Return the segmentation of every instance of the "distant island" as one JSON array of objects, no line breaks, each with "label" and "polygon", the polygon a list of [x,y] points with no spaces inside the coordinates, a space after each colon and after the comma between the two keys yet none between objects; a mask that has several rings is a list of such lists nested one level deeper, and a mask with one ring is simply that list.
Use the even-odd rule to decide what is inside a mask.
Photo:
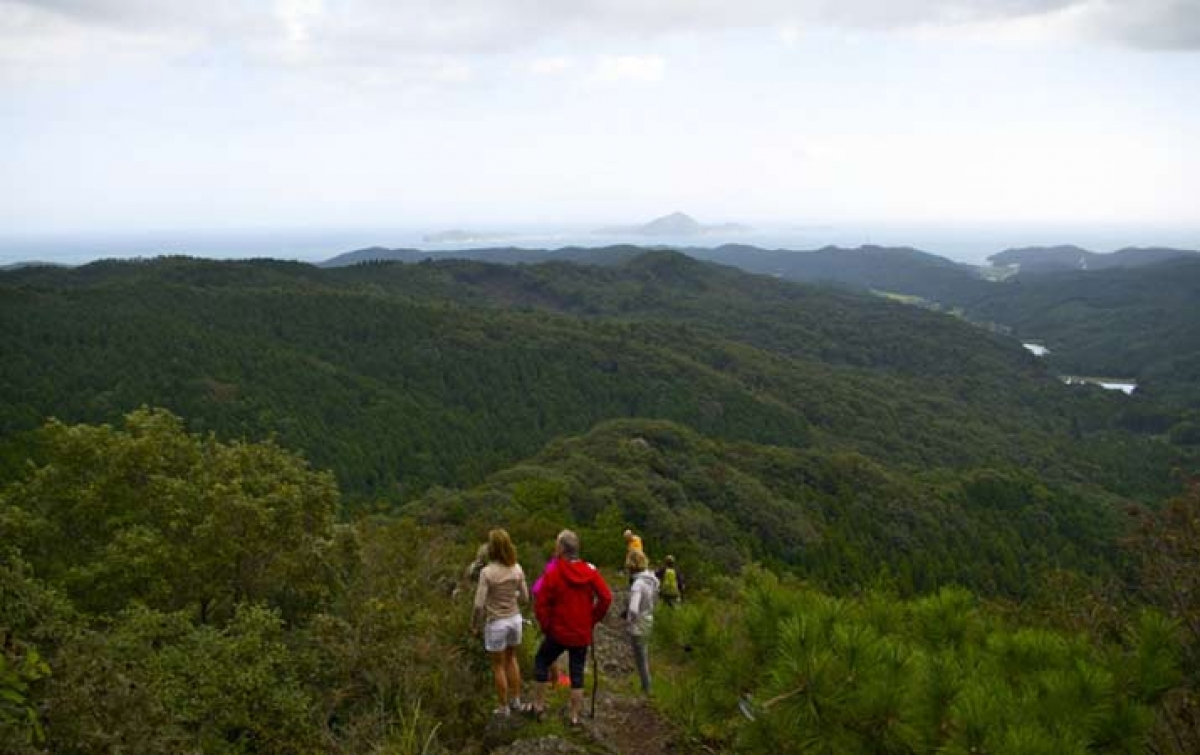
[{"label": "distant island", "polygon": [[701,223],[692,217],[682,212],[675,212],[639,225],[628,225],[610,226],[599,229],[593,233],[604,235],[674,236],[687,236],[713,234],[723,234],[746,233],[752,231],[751,227],[735,223],[726,223],[711,225]]}]

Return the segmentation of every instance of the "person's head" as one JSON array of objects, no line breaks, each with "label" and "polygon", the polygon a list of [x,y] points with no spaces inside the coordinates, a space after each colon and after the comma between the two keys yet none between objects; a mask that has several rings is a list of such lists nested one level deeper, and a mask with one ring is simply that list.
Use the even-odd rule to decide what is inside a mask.
[{"label": "person's head", "polygon": [[668,567],[672,567],[676,564],[673,555],[667,555],[664,560],[665,565]]},{"label": "person's head", "polygon": [[634,550],[629,557],[629,567],[631,572],[636,573],[642,572],[646,570],[648,566],[648,559],[643,552]]},{"label": "person's head", "polygon": [[560,555],[565,558],[571,559],[579,557],[580,549],[580,541],[578,535],[574,532],[570,530],[563,530],[558,535],[556,539],[557,550]]},{"label": "person's head", "polygon": [[634,537],[632,530],[626,529],[623,534],[624,539],[628,542]]},{"label": "person's head", "polygon": [[490,531],[488,537],[488,557],[490,561],[502,563],[507,566],[514,566],[517,562],[517,555],[515,547],[508,534],[504,529],[497,528]]}]

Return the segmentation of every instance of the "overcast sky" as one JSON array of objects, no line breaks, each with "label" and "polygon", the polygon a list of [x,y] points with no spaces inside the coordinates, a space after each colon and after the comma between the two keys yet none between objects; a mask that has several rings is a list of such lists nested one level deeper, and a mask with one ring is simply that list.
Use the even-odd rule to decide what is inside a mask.
[{"label": "overcast sky", "polygon": [[1119,222],[1200,226],[1200,0],[275,0],[0,0],[0,232],[14,234],[184,228],[474,227],[635,221],[680,209],[711,222]]}]

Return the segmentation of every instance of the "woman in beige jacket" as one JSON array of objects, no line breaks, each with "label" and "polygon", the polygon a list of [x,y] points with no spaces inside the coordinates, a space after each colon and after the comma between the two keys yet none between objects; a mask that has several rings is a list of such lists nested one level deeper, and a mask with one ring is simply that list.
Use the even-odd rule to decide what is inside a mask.
[{"label": "woman in beige jacket", "polygon": [[515,650],[521,645],[523,624],[520,605],[529,603],[529,593],[524,573],[517,561],[516,550],[507,532],[502,529],[493,529],[488,536],[488,564],[480,573],[472,618],[472,632],[483,634],[485,648],[490,656],[499,704],[494,713],[498,715],[508,715],[509,709],[521,709],[521,676]]}]

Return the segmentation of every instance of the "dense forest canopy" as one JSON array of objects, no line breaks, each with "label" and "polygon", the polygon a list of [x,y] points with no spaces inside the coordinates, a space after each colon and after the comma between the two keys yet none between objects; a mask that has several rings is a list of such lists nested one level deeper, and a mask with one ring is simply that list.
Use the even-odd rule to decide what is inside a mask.
[{"label": "dense forest canopy", "polygon": [[[0,742],[6,752],[487,752],[484,658],[468,633],[461,569],[490,527],[506,526],[533,571],[563,525],[580,531],[588,557],[607,568],[622,562],[624,527],[642,532],[654,558],[671,551],[686,565],[691,592],[683,610],[664,618],[653,642],[662,664],[656,708],[676,726],[681,748],[734,752],[1187,752],[1199,741],[1194,723],[1198,674],[1196,489],[1182,487],[1197,465],[1185,395],[1150,388],[1131,397],[1061,383],[1055,368],[994,328],[869,294],[759,276],[670,252],[632,250],[600,266],[561,261],[508,265],[469,260],[321,267],[265,260],[218,262],[182,258],[103,262],[72,269],[30,268],[0,274],[0,640]],[[1137,328],[1148,354],[1178,349],[1169,373],[1197,354],[1186,318],[1190,267],[1138,271],[1015,281],[967,314],[1032,330],[1054,321],[1085,330],[1085,319],[1055,318],[1054,292],[1114,312],[1109,329]],[[1142,307],[1156,285],[1159,310]]]},{"label": "dense forest canopy", "polygon": [[142,262],[103,262],[72,270],[32,269],[4,275],[0,314],[6,335],[0,427],[6,434],[34,428],[51,415],[67,421],[112,421],[143,404],[169,407],[195,428],[233,437],[276,435],[285,446],[302,449],[352,493],[403,499],[434,484],[468,484],[529,454],[558,435],[584,432],[602,419],[645,416],[677,421],[716,437],[788,446],[821,445],[921,468],[999,463],[1033,467],[1062,478],[1099,479],[1123,493],[1161,495],[1171,455],[1154,443],[1132,435],[1104,436],[1142,402],[1066,388],[1014,341],[933,313],[860,294],[801,286],[697,262],[676,253],[658,251],[610,268],[564,264],[508,266],[462,261],[410,265],[380,264],[325,270],[295,263],[203,261],[177,258]]},{"label": "dense forest canopy", "polygon": [[[1161,516],[1147,511],[1125,545],[1134,559],[1126,598],[1099,589],[1110,581],[1089,553],[1042,573],[1017,561],[1018,581],[1042,587],[1016,611],[950,587],[913,600],[896,595],[914,577],[973,578],[938,570],[960,561],[978,574],[1006,578],[1006,564],[971,550],[1096,545],[1106,533],[1086,523],[1095,506],[1057,512],[1052,495],[1026,477],[973,474],[934,506],[934,521],[919,522],[902,510],[905,485],[865,460],[716,443],[664,422],[619,422],[550,446],[543,454],[463,495],[435,490],[404,517],[365,517],[345,526],[331,524],[340,501],[328,478],[274,444],[231,444],[184,432],[178,419],[160,411],[138,411],[117,428],[47,424],[24,473],[0,490],[2,666],[0,670],[0,741],[13,753],[70,752],[484,752],[483,658],[465,631],[467,605],[452,589],[480,531],[499,521],[510,527],[529,561],[565,522],[579,527],[595,561],[612,564],[621,555],[617,528],[642,515],[648,543],[677,551],[697,584],[683,609],[664,615],[654,638],[659,656],[658,707],[678,725],[683,746],[730,752],[803,752],[815,747],[847,752],[1139,752],[1145,750],[1187,752],[1196,741],[1187,689],[1195,679],[1197,609],[1191,590],[1197,570],[1196,492],[1172,502]],[[1004,531],[977,529],[962,551],[942,550],[946,563],[921,557],[877,588],[863,584],[871,572],[842,569],[913,537],[952,538],[945,525],[968,534],[977,518]],[[850,578],[850,585],[822,573],[819,547],[801,569],[845,598],[740,563],[751,555],[774,561],[782,547],[805,550],[835,535],[850,542],[823,552],[831,574]],[[973,497],[991,510],[953,510]],[[1062,528],[1046,537],[1045,522]],[[1140,600],[1162,609],[1138,610]]]},{"label": "dense forest canopy", "polygon": [[[1068,374],[1131,377],[1138,381],[1138,392],[1183,410],[1183,415],[1195,423],[1200,402],[1200,260],[1180,259],[1132,269],[1116,268],[1086,272],[1076,271],[1019,277],[972,304],[970,314],[981,319],[1008,324],[1019,336],[1045,344],[1051,351],[1052,364]],[[1159,422],[1169,424],[1172,418],[1164,416]]]},{"label": "dense forest canopy", "polygon": [[[915,297],[929,306],[954,311],[982,324],[1000,328],[1026,339],[1052,344],[1048,360],[1053,369],[1076,375],[1136,378],[1143,392],[1150,392],[1177,408],[1175,417],[1139,418],[1135,422],[1180,422],[1179,409],[1187,423],[1176,435],[1197,438],[1195,409],[1200,408],[1194,356],[1200,332],[1195,303],[1200,286],[1200,254],[1189,250],[1158,248],[1126,248],[1105,255],[1073,246],[1012,249],[991,256],[991,269],[958,263],[916,249],[868,246],[854,249],[831,247],[810,251],[772,250],[733,244],[713,248],[689,247],[684,251],[693,257],[793,281],[830,283],[856,289]],[[427,259],[470,259],[509,263],[540,263],[554,260],[619,265],[637,255],[638,247],[623,246],[594,249],[570,248],[548,251],[509,248],[442,251],[368,249],[342,255],[324,263],[332,266],[383,259],[417,262]]]}]

